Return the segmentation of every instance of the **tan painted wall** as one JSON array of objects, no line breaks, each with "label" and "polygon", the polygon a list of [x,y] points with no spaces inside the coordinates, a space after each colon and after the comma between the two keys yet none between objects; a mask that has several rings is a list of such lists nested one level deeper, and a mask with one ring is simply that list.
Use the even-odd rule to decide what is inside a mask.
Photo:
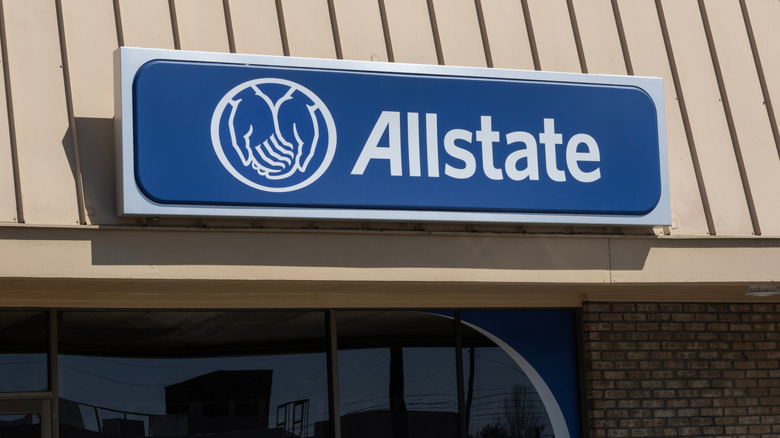
[{"label": "tan painted wall", "polygon": [[[322,279],[312,270],[291,269],[289,276],[312,275],[319,281],[362,281],[402,279],[476,281],[515,284],[586,284],[603,282],[699,284],[706,281],[732,283],[779,281],[775,268],[752,258],[743,260],[745,269],[732,275],[691,267],[695,275],[686,276],[689,257],[761,257],[751,246],[754,239],[771,248],[771,261],[776,262],[780,224],[780,138],[776,106],[780,106],[780,2],[771,0],[306,0],[1,0],[0,5],[2,65],[0,72],[0,226],[16,232],[21,228],[44,226],[29,232],[37,236],[44,228],[50,237],[32,239],[54,254],[73,231],[84,227],[93,240],[108,232],[93,226],[210,228],[204,235],[224,236],[223,228],[371,230],[367,241],[381,244],[381,230],[437,232],[493,231],[523,245],[528,234],[573,234],[582,236],[554,238],[574,243],[581,237],[590,242],[587,251],[637,251],[670,239],[711,240],[722,237],[735,238],[725,252],[655,247],[638,270],[614,270],[608,266],[591,271],[557,269],[506,271],[494,260],[482,271],[453,266],[451,270],[421,272],[415,265],[396,271],[345,270],[325,264]],[[200,219],[144,219],[115,217],[112,54],[119,45],[162,48],[386,61],[650,76],[664,78],[673,225],[665,230],[527,226],[474,226],[467,224],[388,224]],[[0,277],[133,278],[194,278],[203,271],[198,264],[186,263],[179,268],[156,266],[151,256],[149,269],[94,266],[76,256],[73,262],[92,266],[84,271],[71,270],[62,253],[50,262],[64,264],[50,273],[34,271],[39,259],[18,259],[30,249],[0,238],[0,256],[6,264]],[[234,271],[219,266],[217,278],[258,279],[243,268]],[[411,247],[425,251],[429,243],[415,239]],[[621,234],[645,236],[613,240]],[[379,263],[382,258],[370,253],[365,256]],[[66,249],[79,254],[78,244]]]},{"label": "tan painted wall", "polygon": [[674,238],[650,239],[643,236],[565,236],[489,233],[399,231],[277,230],[216,230],[122,227],[105,229],[89,226],[51,229],[43,227],[0,227],[0,306],[231,307],[421,307],[454,306],[470,307],[575,306],[586,300],[735,302],[745,300],[745,286],[780,283],[780,239],[698,238]]},{"label": "tan painted wall", "polygon": [[773,0],[445,0],[314,0],[305,2],[277,0],[7,0],[3,1],[3,78],[0,88],[0,221],[34,224],[136,224],[137,220],[117,218],[114,213],[112,110],[112,52],[120,45],[368,60],[434,63],[597,73],[659,76],[665,78],[673,224],[666,234],[682,236],[780,236],[780,156],[778,152],[778,120],[771,103],[780,99],[780,55],[774,43],[780,38],[780,3]]}]

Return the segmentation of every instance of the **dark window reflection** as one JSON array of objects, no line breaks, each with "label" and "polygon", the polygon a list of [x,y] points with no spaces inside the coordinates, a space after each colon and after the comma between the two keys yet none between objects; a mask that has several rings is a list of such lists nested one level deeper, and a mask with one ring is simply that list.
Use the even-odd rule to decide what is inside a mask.
[{"label": "dark window reflection", "polygon": [[47,362],[48,312],[16,311],[1,311],[0,316],[0,392],[47,391],[48,387]]},{"label": "dark window reflection", "polygon": [[325,437],[329,428],[324,313],[297,311],[221,311],[195,312],[139,311],[135,312],[63,312],[60,339],[59,373],[60,381],[60,433],[63,438],[80,437],[98,438],[102,436],[169,437],[211,436],[216,437]]},{"label": "dark window reflection", "polygon": [[454,326],[452,318],[423,312],[401,311],[341,311],[337,313],[339,382],[342,438],[421,437],[432,438],[457,436],[458,418]]},{"label": "dark window reflection", "polygon": [[[467,424],[467,433],[469,437],[478,438],[502,437],[507,438],[550,438],[554,436],[552,426],[544,405],[535,387],[516,359],[510,355],[508,351],[496,344],[493,340],[517,336],[538,336],[538,333],[528,332],[524,334],[495,331],[490,333],[497,338],[491,339],[487,333],[465,323],[462,327],[463,339],[463,361],[465,396],[465,416]],[[490,320],[497,326],[501,326],[502,317],[507,321],[523,317],[523,312],[463,312],[463,321],[486,319]]]},{"label": "dark window reflection", "polygon": [[41,438],[41,423],[39,414],[15,414],[13,415],[0,415],[0,437],[5,438]]}]

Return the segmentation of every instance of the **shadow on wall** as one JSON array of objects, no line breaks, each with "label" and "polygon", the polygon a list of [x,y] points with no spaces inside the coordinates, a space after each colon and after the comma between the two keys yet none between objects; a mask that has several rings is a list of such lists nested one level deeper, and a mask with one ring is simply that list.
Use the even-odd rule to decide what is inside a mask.
[{"label": "shadow on wall", "polygon": [[[367,232],[310,232],[238,231],[223,233],[213,233],[194,231],[136,233],[128,232],[96,232],[92,239],[92,260],[95,265],[214,265],[259,266],[348,267],[396,267],[400,268],[429,267],[473,269],[539,270],[604,270],[609,268],[608,243],[604,240],[577,238],[529,238],[525,236],[438,235]],[[632,262],[634,269],[640,269],[648,253],[644,252]]]},{"label": "shadow on wall", "polygon": [[[137,219],[129,218],[119,218],[116,214],[116,190],[114,125],[113,119],[102,118],[75,117],[75,124],[78,146],[79,165],[81,174],[84,197],[85,210],[88,223],[95,224],[132,224],[137,223]],[[72,125],[65,133],[62,141],[63,147],[67,154],[70,167],[75,179],[77,174],[75,161],[73,155]]]},{"label": "shadow on wall", "polygon": [[[188,265],[374,267],[431,267],[477,269],[534,270],[603,270],[609,268],[609,244],[606,240],[568,236],[564,238],[537,238],[523,235],[453,234],[358,232],[255,231],[237,230],[227,233],[211,233],[195,230],[163,231],[142,233],[114,230],[103,230],[87,235],[74,231],[74,240],[91,240],[93,265]],[[115,211],[116,199],[114,132],[114,119],[80,117],[75,120],[86,212],[89,223],[102,225],[137,224],[138,218],[118,218]],[[621,269],[642,269],[650,246],[621,262]],[[72,151],[72,137],[69,129],[62,138],[65,151]],[[72,152],[68,157],[72,172],[77,175]]]},{"label": "shadow on wall", "polygon": [[411,234],[370,232],[242,231],[223,233],[206,233],[193,230],[173,232],[96,232],[89,235],[94,265],[138,265],[147,264],[172,265],[296,266],[311,267],[417,267],[477,269],[536,270],[600,270],[635,271],[644,269],[651,251],[668,249],[677,250],[711,250],[716,254],[725,249],[740,248],[760,251],[773,245],[772,240],[736,241],[721,240],[633,239],[599,239],[571,236],[565,238],[516,235]]},{"label": "shadow on wall", "polygon": [[114,124],[113,119],[93,118],[75,118],[75,125],[78,141],[80,165],[84,195],[85,209],[90,223],[107,223],[115,222],[115,197]]}]

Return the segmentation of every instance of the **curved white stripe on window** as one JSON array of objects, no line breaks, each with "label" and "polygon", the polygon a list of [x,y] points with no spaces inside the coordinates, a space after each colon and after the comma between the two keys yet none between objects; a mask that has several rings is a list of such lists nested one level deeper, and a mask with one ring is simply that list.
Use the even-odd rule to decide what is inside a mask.
[{"label": "curved white stripe on window", "polygon": [[518,365],[527,376],[542,400],[552,425],[554,436],[557,438],[570,438],[570,436],[566,422],[562,412],[553,394],[542,378],[529,362],[521,355],[506,343],[499,338],[487,331],[468,322],[462,321],[462,323],[476,330],[488,338],[505,351]]}]

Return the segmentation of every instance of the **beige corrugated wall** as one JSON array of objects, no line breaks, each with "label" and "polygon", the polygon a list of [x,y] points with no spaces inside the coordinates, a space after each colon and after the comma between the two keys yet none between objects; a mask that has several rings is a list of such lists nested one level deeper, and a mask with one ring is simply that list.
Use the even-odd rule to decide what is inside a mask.
[{"label": "beige corrugated wall", "polygon": [[780,236],[780,167],[778,120],[771,103],[780,101],[780,2],[772,0],[241,0],[2,0],[2,80],[0,86],[0,221],[52,225],[79,224],[137,224],[137,220],[117,218],[114,212],[112,53],[119,45],[194,50],[457,65],[612,74],[630,74],[663,77],[665,88],[673,225],[665,233],[682,236]]},{"label": "beige corrugated wall", "polygon": [[[242,306],[414,306],[441,304],[472,306],[576,305],[584,300],[741,300],[745,285],[780,283],[780,143],[777,109],[780,105],[780,0],[0,0],[0,305],[21,306]],[[123,46],[522,69],[663,77],[664,82],[673,226],[656,229],[504,225],[204,219],[126,218],[116,217],[113,115],[113,52]]]}]

